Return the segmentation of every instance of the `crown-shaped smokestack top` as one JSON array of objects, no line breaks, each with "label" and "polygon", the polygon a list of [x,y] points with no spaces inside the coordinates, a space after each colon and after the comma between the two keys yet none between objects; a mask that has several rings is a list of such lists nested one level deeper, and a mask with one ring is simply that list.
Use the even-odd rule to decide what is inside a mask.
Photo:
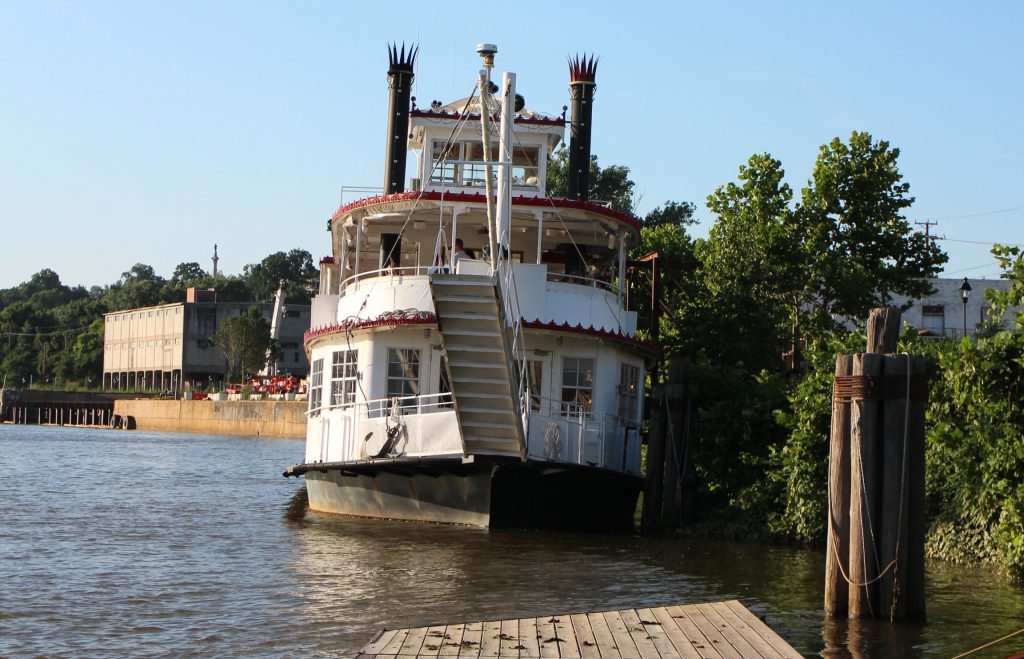
[{"label": "crown-shaped smokestack top", "polygon": [[410,45],[407,53],[404,41],[401,45],[400,51],[398,44],[394,43],[389,46],[389,63],[390,61],[389,73],[403,72],[408,73],[413,73],[415,61],[418,51],[418,46],[414,44]]},{"label": "crown-shaped smokestack top", "polygon": [[596,70],[599,59],[592,55],[588,58],[585,54],[581,57],[578,53],[574,58],[568,58],[570,70],[570,84],[581,83],[589,83],[594,84],[596,80]]},{"label": "crown-shaped smokestack top", "polygon": [[568,58],[570,73],[570,93],[572,104],[572,114],[570,128],[569,161],[567,198],[585,201],[589,200],[589,175],[590,171],[592,103],[596,86],[596,71],[598,59],[594,56],[576,54],[575,58]]},{"label": "crown-shaped smokestack top", "polygon": [[418,53],[418,46],[412,44],[407,47],[403,42],[400,49],[396,43],[388,46],[389,58],[388,83],[390,89],[388,127],[388,136],[385,159],[385,193],[389,194],[403,192],[407,156],[408,134],[412,82],[414,77],[415,59]]}]

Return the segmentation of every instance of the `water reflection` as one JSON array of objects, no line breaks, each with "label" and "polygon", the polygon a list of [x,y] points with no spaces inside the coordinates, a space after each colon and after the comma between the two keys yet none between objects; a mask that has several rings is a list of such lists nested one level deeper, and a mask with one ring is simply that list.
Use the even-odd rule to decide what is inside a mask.
[{"label": "water reflection", "polygon": [[1022,612],[1022,591],[984,572],[966,577],[963,568],[940,566],[929,570],[929,604],[933,624],[912,623],[895,625],[872,621],[827,620],[823,615],[823,557],[822,552],[699,540],[673,540],[506,530],[493,531],[436,525],[354,519],[308,511],[301,493],[297,493],[286,510],[286,521],[294,527],[295,552],[291,570],[300,584],[304,619],[318,627],[332,621],[332,636],[318,648],[355,651],[381,627],[421,626],[446,622],[531,616],[600,609],[648,606],[738,598],[804,654],[831,657],[916,657],[949,655],[951,648],[971,647],[1012,630],[1014,612]]},{"label": "water reflection", "polygon": [[[1024,591],[987,572],[932,562],[928,571],[928,626],[823,620],[823,554],[815,551],[690,540],[665,540],[527,531],[484,531],[470,528],[351,519],[309,512],[302,481],[281,479],[279,470],[301,453],[301,443],[275,440],[0,425],[0,454],[9,474],[38,474],[32,482],[7,479],[0,489],[0,581],[0,656],[211,655],[217,656],[348,655],[363,645],[378,628],[733,598],[739,599],[803,653],[833,657],[951,656],[1024,627]],[[1024,650],[1022,638],[973,656],[1000,657]]]}]

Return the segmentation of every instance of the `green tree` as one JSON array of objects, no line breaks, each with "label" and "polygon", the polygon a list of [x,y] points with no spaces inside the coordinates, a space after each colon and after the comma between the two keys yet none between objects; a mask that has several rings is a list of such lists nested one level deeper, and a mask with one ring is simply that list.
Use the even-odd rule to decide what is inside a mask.
[{"label": "green tree", "polygon": [[784,172],[781,162],[766,154],[756,154],[740,167],[737,183],[724,184],[708,197],[708,207],[717,217],[707,239],[697,251],[702,264],[704,281],[719,330],[708,337],[707,349],[710,356],[727,364],[743,363],[753,372],[776,366],[790,336],[789,327],[799,303],[797,292],[803,284],[803,257],[791,207],[792,191],[783,180]]},{"label": "green tree", "polygon": [[161,295],[161,290],[167,281],[156,274],[152,267],[138,262],[130,269],[123,273],[119,281],[108,288],[105,296],[105,300],[110,310],[115,311],[156,305],[162,302]]},{"label": "green tree", "polygon": [[[609,203],[611,207],[618,211],[630,214],[634,213],[634,183],[629,177],[630,171],[627,166],[613,165],[603,168],[599,165],[597,156],[592,154],[590,163],[589,200]],[[563,146],[552,154],[548,161],[546,184],[546,193],[552,197],[566,197],[568,190],[568,167],[569,153],[567,148]]]},{"label": "green tree", "polygon": [[695,224],[697,221],[694,215],[696,208],[695,204],[688,202],[676,202],[671,200],[651,211],[643,218],[642,223],[644,227],[652,228],[667,225],[683,227]]},{"label": "green tree", "polygon": [[317,275],[317,270],[314,266],[309,252],[301,249],[293,249],[288,252],[276,252],[263,259],[260,263],[245,265],[244,276],[253,295],[257,301],[266,301],[272,298],[278,288],[279,282],[283,280],[285,284],[285,293],[287,301],[299,304],[309,304],[310,296],[307,286]]},{"label": "green tree", "polygon": [[229,380],[237,382],[243,380],[263,369],[267,364],[269,351],[276,352],[277,347],[270,337],[270,325],[262,316],[258,308],[254,306],[239,315],[226,318],[210,339],[223,351],[227,360]]},{"label": "green tree", "polygon": [[936,275],[948,257],[920,232],[914,232],[902,213],[915,201],[909,194],[909,184],[903,181],[897,162],[900,151],[885,141],[875,141],[867,132],[852,132],[848,144],[837,138],[821,148],[808,186],[803,190],[801,207],[798,213],[806,265],[805,296],[819,311],[819,320],[832,314],[865,319],[870,308],[887,304],[895,293],[918,299],[932,290],[927,278]]}]

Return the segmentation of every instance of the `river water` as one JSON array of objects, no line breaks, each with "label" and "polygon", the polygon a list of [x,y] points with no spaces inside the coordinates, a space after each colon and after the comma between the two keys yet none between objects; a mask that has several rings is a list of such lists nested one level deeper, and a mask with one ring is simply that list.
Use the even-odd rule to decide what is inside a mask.
[{"label": "river water", "polygon": [[[7,425],[0,430],[0,656],[284,656],[351,655],[382,628],[738,598],[807,656],[951,656],[1024,627],[1024,590],[988,572],[931,562],[928,569],[929,625],[893,625],[824,621],[822,552],[692,540],[662,540],[524,531],[485,531],[446,526],[358,520],[309,512],[301,480],[281,478],[282,468],[302,458],[301,441]],[[1019,638],[972,657],[1001,657],[1024,650],[1024,637]]]}]

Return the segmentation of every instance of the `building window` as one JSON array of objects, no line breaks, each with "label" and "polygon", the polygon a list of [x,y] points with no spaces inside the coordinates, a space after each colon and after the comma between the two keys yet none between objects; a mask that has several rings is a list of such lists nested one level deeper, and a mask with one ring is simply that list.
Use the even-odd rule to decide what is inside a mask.
[{"label": "building window", "polygon": [[358,350],[341,350],[333,352],[332,365],[331,400],[329,404],[333,407],[354,403],[358,376],[357,372]]},{"label": "building window", "polygon": [[945,336],[945,318],[944,307],[941,305],[924,305],[922,308],[922,329],[927,331],[931,334],[937,336]]},{"label": "building window", "polygon": [[563,362],[561,406],[562,415],[571,417],[587,415],[591,413],[593,386],[593,370],[594,360],[589,358],[564,357]]},{"label": "building window", "polygon": [[629,425],[635,425],[637,420],[639,384],[639,366],[623,363],[620,368],[619,391],[619,406],[618,415],[623,422]]},{"label": "building window", "polygon": [[323,371],[324,361],[322,358],[313,361],[309,392],[309,409],[311,415],[319,415],[322,401],[323,379]]},{"label": "building window", "polygon": [[386,398],[413,396],[419,395],[419,372],[420,354],[418,349],[396,348],[388,348],[387,394]]}]

